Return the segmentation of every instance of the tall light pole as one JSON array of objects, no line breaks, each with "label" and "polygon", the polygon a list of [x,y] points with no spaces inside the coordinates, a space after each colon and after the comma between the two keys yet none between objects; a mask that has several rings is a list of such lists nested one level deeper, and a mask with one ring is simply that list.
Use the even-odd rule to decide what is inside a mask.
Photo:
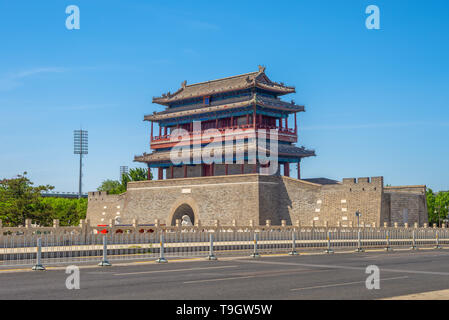
[{"label": "tall light pole", "polygon": [[74,133],[74,154],[79,154],[80,156],[79,178],[79,191],[78,198],[81,198],[82,194],[82,161],[83,155],[87,155],[88,153],[88,131],[84,130],[75,130]]}]

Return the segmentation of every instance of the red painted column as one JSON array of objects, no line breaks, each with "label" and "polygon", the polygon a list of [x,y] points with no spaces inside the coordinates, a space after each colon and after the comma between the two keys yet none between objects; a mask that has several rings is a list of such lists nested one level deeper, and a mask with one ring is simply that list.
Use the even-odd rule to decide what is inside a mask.
[{"label": "red painted column", "polygon": [[150,140],[152,143],[153,139],[153,121],[151,121],[151,140]]},{"label": "red painted column", "polygon": [[164,135],[167,135],[168,131],[168,127],[164,127]]},{"label": "red painted column", "polygon": [[147,176],[147,180],[151,180],[151,168],[148,166]]},{"label": "red painted column", "polygon": [[279,129],[281,130],[283,126],[283,120],[282,119],[284,118],[279,118]]},{"label": "red painted column", "polygon": [[254,105],[253,112],[253,127],[255,130],[256,126],[256,105]]},{"label": "red painted column", "polygon": [[301,169],[300,162],[298,162],[298,165],[297,170],[298,170],[297,174],[299,181],[301,178]]},{"label": "red painted column", "polygon": [[241,164],[241,174],[244,174],[244,164]]},{"label": "red painted column", "polygon": [[297,134],[297,114],[295,111],[294,115],[295,127],[295,134]]},{"label": "red painted column", "polygon": [[249,114],[247,114],[246,117],[246,124],[249,125]]},{"label": "red painted column", "polygon": [[171,177],[169,178],[173,179],[174,177],[174,166],[171,166],[170,169],[171,173]]},{"label": "red painted column", "polygon": [[162,128],[159,124],[159,138],[162,134]]},{"label": "red painted column", "polygon": [[183,166],[184,172],[184,178],[187,178],[187,166],[185,165]]},{"label": "red painted column", "polygon": [[228,175],[228,164],[225,164],[225,175]]},{"label": "red painted column", "polygon": [[288,115],[285,119],[285,127],[288,131]]},{"label": "red painted column", "polygon": [[163,168],[159,167],[158,170],[158,180],[163,180]]},{"label": "red painted column", "polygon": [[211,168],[211,176],[214,176],[214,172],[215,166],[214,168],[214,163],[213,163],[209,166],[211,166],[210,170]]},{"label": "red painted column", "polygon": [[285,163],[284,166],[284,176],[288,177],[290,176],[289,163]]}]

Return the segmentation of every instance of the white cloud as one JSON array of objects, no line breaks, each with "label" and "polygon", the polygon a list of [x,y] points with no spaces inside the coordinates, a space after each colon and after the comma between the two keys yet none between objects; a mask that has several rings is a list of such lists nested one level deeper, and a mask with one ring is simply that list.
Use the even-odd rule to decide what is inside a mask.
[{"label": "white cloud", "polygon": [[1,77],[0,78],[0,91],[9,91],[14,89],[22,85],[25,79],[37,75],[45,73],[58,73],[67,71],[67,68],[49,67],[42,67],[40,68],[36,68],[25,70],[20,71],[13,73],[7,74]]}]

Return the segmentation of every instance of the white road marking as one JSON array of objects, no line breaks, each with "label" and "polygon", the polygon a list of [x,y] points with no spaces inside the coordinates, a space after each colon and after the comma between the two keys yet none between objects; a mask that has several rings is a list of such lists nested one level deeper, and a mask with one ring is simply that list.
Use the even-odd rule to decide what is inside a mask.
[{"label": "white road marking", "polygon": [[[345,286],[355,284],[365,283],[365,281],[357,281],[355,282],[351,282],[332,284],[324,285],[308,287],[299,288],[291,289],[291,291],[295,291],[306,290],[324,288],[334,287],[341,286]],[[382,279],[381,277],[380,281],[393,280],[409,278],[407,276],[403,276],[401,277],[386,278]]]},{"label": "white road marking", "polygon": [[[332,265],[310,264],[297,263],[277,262],[262,261],[240,260],[235,260],[236,262],[251,263],[273,264],[278,265],[302,266],[305,267],[326,268],[335,269],[360,270],[365,271],[366,267],[356,267],[348,266]],[[380,271],[383,272],[402,273],[417,274],[436,275],[449,276],[449,272],[440,272],[428,271],[414,270],[394,269],[384,268],[380,267]]]},{"label": "white road marking", "polygon": [[114,276],[131,275],[143,274],[160,273],[178,272],[187,271],[208,270],[213,269],[217,269],[232,268],[237,267],[236,265],[232,265],[230,266],[210,267],[194,268],[176,269],[166,270],[162,270],[144,271],[140,272],[120,273],[115,273]]},{"label": "white road marking", "polygon": [[233,277],[213,279],[209,279],[197,280],[188,281],[182,282],[185,284],[195,283],[208,282],[222,281],[231,280],[242,279],[253,278],[257,276],[245,276],[243,277]]}]

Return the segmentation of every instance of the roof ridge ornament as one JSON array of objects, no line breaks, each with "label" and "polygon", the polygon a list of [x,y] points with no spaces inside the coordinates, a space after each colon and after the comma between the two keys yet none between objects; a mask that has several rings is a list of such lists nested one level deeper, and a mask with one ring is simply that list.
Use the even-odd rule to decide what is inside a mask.
[{"label": "roof ridge ornament", "polygon": [[187,85],[187,80],[184,80],[181,84],[182,89],[185,89]]},{"label": "roof ridge ornament", "polygon": [[264,73],[266,69],[266,67],[261,65],[258,66],[259,72],[260,73]]}]

